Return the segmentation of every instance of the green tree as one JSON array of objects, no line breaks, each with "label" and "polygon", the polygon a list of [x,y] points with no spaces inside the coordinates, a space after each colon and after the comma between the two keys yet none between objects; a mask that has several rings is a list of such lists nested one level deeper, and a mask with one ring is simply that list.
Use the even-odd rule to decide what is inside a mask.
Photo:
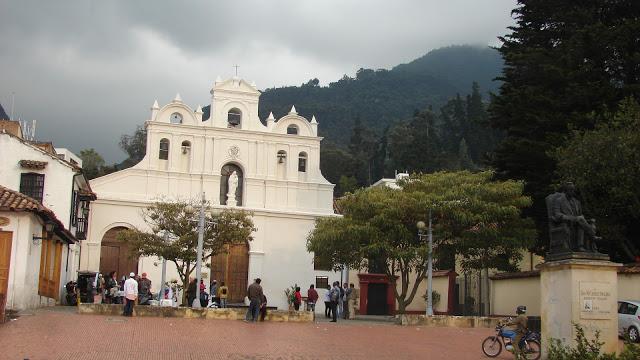
[{"label": "green tree", "polygon": [[557,163],[550,154],[558,147],[563,145],[571,129],[589,129],[599,122],[606,121],[606,114],[615,109],[620,101],[628,95],[640,99],[640,48],[637,35],[640,31],[640,8],[635,1],[616,1],[598,0],[587,2],[579,2],[564,0],[520,0],[512,13],[516,21],[509,34],[500,38],[502,45],[499,50],[505,61],[499,94],[492,99],[490,113],[493,126],[506,132],[506,137],[494,154],[493,165],[501,177],[526,180],[526,193],[533,197],[534,204],[528,213],[535,216],[538,225],[541,251],[548,243],[544,197],[549,193]]},{"label": "green tree", "polygon": [[342,175],[340,178],[338,185],[342,194],[352,192],[359,188],[357,180],[352,176],[346,176]]},{"label": "green tree", "polygon": [[350,153],[354,160],[354,174],[359,186],[369,186],[372,182],[372,168],[378,147],[378,141],[374,133],[362,124],[359,116],[357,116],[355,120],[350,141],[349,148]]},{"label": "green tree", "polygon": [[[144,209],[143,216],[148,229],[141,229],[137,228],[125,230],[119,233],[117,239],[127,244],[131,252],[131,257],[150,256],[161,257],[174,264],[184,286],[188,283],[189,277],[196,266],[199,211],[190,212],[189,205],[198,208],[198,204],[185,201],[177,202],[157,202]],[[242,210],[235,210],[225,209],[221,211],[207,211],[204,232],[203,255],[203,264],[209,258],[225,251],[227,245],[236,244],[242,244],[252,240],[251,234],[255,229],[251,218],[252,214]],[[165,241],[164,236],[165,231],[170,234],[170,241]]]},{"label": "green tree", "polygon": [[330,182],[337,185],[334,191],[334,196],[341,196],[346,191],[340,187],[340,180],[342,176],[351,177],[354,175],[354,159],[348,152],[331,144],[327,144],[321,148],[320,157],[320,168],[323,176]]},{"label": "green tree", "polygon": [[146,143],[147,135],[145,127],[138,125],[132,135],[125,134],[121,136],[119,143],[120,148],[129,156],[123,163],[119,164],[118,168],[122,169],[130,167],[136,164],[142,160],[146,153]]},{"label": "green tree", "polygon": [[436,126],[436,118],[432,111],[426,110],[420,112],[416,112],[411,120],[400,123],[390,129],[388,137],[388,149],[390,164],[396,170],[405,170],[418,172],[422,171],[429,172],[435,171],[441,169],[443,165],[443,153],[442,144]]},{"label": "green tree", "polygon": [[638,191],[640,186],[640,106],[633,99],[627,99],[610,121],[600,124],[593,130],[575,131],[571,139],[553,154],[558,164],[558,174],[560,179],[573,181],[581,193],[584,212],[597,219],[597,226],[605,241],[604,245],[613,259],[623,262],[633,262],[640,253],[640,241],[636,235],[640,230],[640,195]]},{"label": "green tree", "polygon": [[465,170],[474,170],[477,168],[470,156],[466,142],[464,138],[462,138],[459,144],[458,150],[459,168]]},{"label": "green tree", "polygon": [[[462,264],[465,269],[486,267],[511,268],[521,257],[520,249],[527,248],[534,235],[530,221],[520,218],[520,210],[530,204],[530,199],[522,195],[522,183],[513,181],[493,182],[491,172],[474,173],[460,172],[414,175],[400,182],[401,190],[384,187],[361,189],[340,199],[339,203],[343,216],[317,219],[315,228],[307,238],[307,248],[325,263],[337,270],[345,265],[351,268],[363,269],[369,267],[370,262],[383,261],[383,271],[392,279],[399,275],[401,289],[393,288],[401,313],[414,298],[418,287],[425,277],[428,251],[426,243],[417,236],[416,221],[427,219],[430,209],[435,223],[435,244],[453,249],[454,253],[464,256]],[[411,282],[411,274],[416,274],[416,281]],[[440,256],[436,249],[434,257]]]},{"label": "green tree", "polygon": [[103,169],[105,165],[105,161],[99,153],[95,149],[91,148],[82,150],[81,150],[79,155],[82,160],[82,165],[83,171],[86,176],[89,180],[104,175]]},{"label": "green tree", "polygon": [[467,96],[466,105],[466,121],[463,135],[469,146],[469,154],[472,160],[476,163],[486,163],[489,153],[493,151],[498,142],[499,136],[498,131],[490,127],[486,106],[483,102],[479,86],[477,82],[473,82],[471,94]]}]

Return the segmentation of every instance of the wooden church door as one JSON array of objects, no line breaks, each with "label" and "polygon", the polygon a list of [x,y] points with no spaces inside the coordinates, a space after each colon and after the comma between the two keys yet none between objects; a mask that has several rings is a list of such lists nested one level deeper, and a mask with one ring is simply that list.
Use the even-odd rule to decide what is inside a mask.
[{"label": "wooden church door", "polygon": [[245,297],[248,284],[248,269],[249,261],[248,246],[244,244],[228,246],[227,251],[217,255],[211,259],[211,280],[216,279],[219,286],[223,281],[229,289],[228,303],[234,303],[243,302]]}]

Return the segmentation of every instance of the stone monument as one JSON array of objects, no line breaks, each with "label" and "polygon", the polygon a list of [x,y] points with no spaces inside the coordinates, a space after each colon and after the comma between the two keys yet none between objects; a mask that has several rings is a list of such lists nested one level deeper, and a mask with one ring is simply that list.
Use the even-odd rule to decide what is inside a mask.
[{"label": "stone monument", "polygon": [[551,339],[557,339],[566,345],[575,346],[575,334],[574,324],[580,325],[585,331],[586,336],[593,339],[596,332],[600,331],[600,339],[604,344],[601,350],[605,352],[616,352],[618,343],[617,322],[617,270],[621,265],[609,261],[609,256],[598,252],[597,243],[601,238],[596,235],[595,219],[586,220],[582,212],[581,204],[576,195],[575,185],[565,182],[559,191],[546,197],[546,202],[549,225],[550,248],[543,264],[539,265],[541,284],[541,308],[543,355],[546,356]]},{"label": "stone monument", "polygon": [[238,185],[238,176],[236,172],[237,171],[233,171],[231,175],[229,176],[228,181],[228,185],[227,200],[226,204],[229,206],[235,206],[237,205],[236,196],[236,192]]}]

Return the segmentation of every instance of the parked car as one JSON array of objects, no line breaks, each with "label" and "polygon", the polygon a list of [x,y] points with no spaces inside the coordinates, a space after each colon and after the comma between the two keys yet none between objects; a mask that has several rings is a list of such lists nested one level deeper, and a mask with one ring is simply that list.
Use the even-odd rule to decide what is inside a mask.
[{"label": "parked car", "polygon": [[625,300],[618,302],[618,328],[620,336],[628,335],[630,340],[634,342],[640,342],[640,301],[631,301]]}]

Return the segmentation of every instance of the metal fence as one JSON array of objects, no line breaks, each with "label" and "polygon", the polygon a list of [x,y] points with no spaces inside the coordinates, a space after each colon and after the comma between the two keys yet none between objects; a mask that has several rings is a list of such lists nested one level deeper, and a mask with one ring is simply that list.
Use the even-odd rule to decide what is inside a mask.
[{"label": "metal fence", "polygon": [[480,271],[470,271],[464,273],[456,278],[456,286],[455,290],[456,294],[457,304],[454,314],[464,316],[486,316],[490,315],[488,302],[489,296],[489,291],[488,280],[485,274]]}]

